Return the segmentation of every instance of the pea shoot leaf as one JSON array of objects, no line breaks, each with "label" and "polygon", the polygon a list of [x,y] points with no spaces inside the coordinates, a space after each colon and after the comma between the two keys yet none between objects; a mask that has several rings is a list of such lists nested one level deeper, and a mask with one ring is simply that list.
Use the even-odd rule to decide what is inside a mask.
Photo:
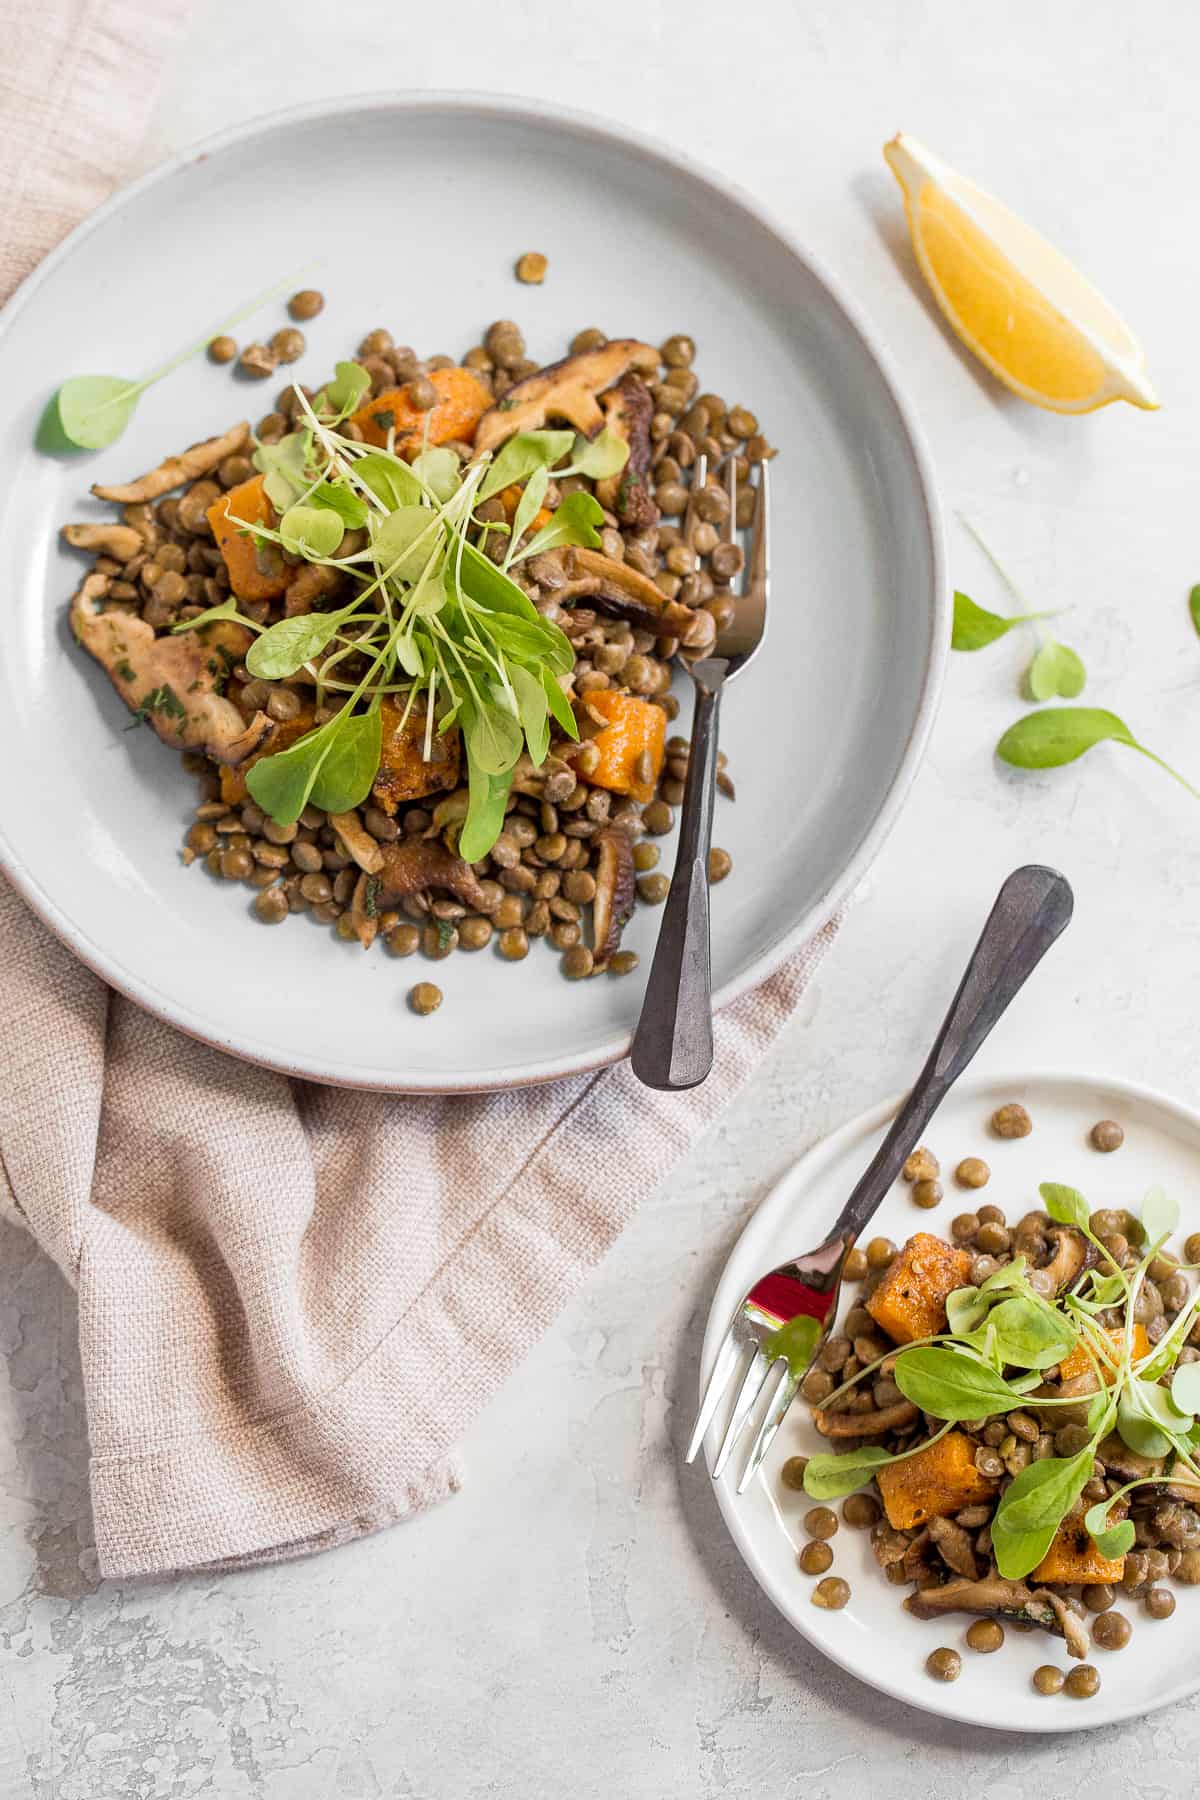
[{"label": "pea shoot leaf", "polygon": [[1046,1182],[1039,1185],[1039,1192],[1049,1217],[1056,1222],[1082,1229],[1088,1225],[1090,1214],[1086,1199],[1077,1189],[1060,1183]]},{"label": "pea shoot leaf", "polygon": [[894,1367],[893,1379],[907,1399],[934,1417],[954,1422],[971,1421],[1009,1410],[1012,1406],[1012,1389],[995,1371],[973,1357],[952,1347],[928,1346],[901,1352]]},{"label": "pea shoot leaf", "polygon": [[325,506],[301,504],[290,506],[279,521],[279,535],[285,549],[294,554],[307,555],[318,558],[332,556],[340,544],[344,531],[343,521],[337,512]]},{"label": "pea shoot leaf", "polygon": [[1101,1555],[1114,1559],[1123,1556],[1132,1546],[1135,1540],[1135,1528],[1132,1521],[1124,1519],[1109,1525],[1107,1521],[1109,1510],[1113,1503],[1111,1499],[1105,1499],[1094,1504],[1084,1515],[1084,1522],[1087,1530]]},{"label": "pea shoot leaf", "polygon": [[1094,1449],[1089,1445],[1072,1458],[1048,1458],[1031,1463],[1015,1477],[1003,1495],[991,1526],[993,1551],[1000,1573],[1007,1579],[1020,1579],[1031,1572],[1044,1557],[1060,1523],[1076,1502],[1094,1467]]},{"label": "pea shoot leaf", "polygon": [[365,525],[368,515],[367,503],[354,490],[343,481],[331,482],[326,480],[317,485],[310,496],[310,505],[326,508],[337,514],[346,529],[358,529]]},{"label": "pea shoot leaf", "polygon": [[434,447],[424,451],[413,460],[412,467],[413,472],[438,501],[443,503],[451,498],[461,484],[461,473],[459,460],[453,451],[445,447]]},{"label": "pea shoot leaf", "polygon": [[372,542],[372,550],[377,566],[402,581],[415,582],[420,578],[443,539],[443,530],[437,514],[426,507],[405,505],[394,510],[380,523]]},{"label": "pea shoot leaf", "polygon": [[610,479],[624,468],[630,454],[628,441],[606,427],[595,439],[589,441],[581,435],[576,439],[570,466],[571,471],[595,480]]},{"label": "pea shoot leaf", "polygon": [[255,467],[264,477],[264,492],[277,512],[284,513],[305,494],[312,484],[307,473],[311,445],[308,432],[297,431],[287,435],[275,443],[257,442],[252,459]]},{"label": "pea shoot leaf", "polygon": [[278,680],[292,675],[325,648],[341,627],[345,614],[341,611],[332,613],[311,613],[281,620],[265,631],[252,645],[246,655],[246,666],[251,675],[261,679]]},{"label": "pea shoot leaf", "polygon": [[1034,701],[1043,702],[1056,697],[1074,699],[1082,692],[1086,682],[1086,671],[1082,661],[1075,651],[1050,639],[1040,647],[1029,666],[1025,679],[1029,695]]},{"label": "pea shoot leaf", "polygon": [[328,812],[343,812],[361,804],[368,796],[380,763],[382,717],[379,709],[348,717],[343,713],[335,716],[334,724],[340,718],[347,718],[343,728],[335,735],[331,747],[316,772],[310,795],[312,802]]},{"label": "pea shoot leaf", "polygon": [[1178,1203],[1168,1196],[1161,1186],[1156,1185],[1147,1192],[1141,1210],[1141,1220],[1148,1242],[1155,1243],[1168,1236],[1177,1228],[1180,1216]]},{"label": "pea shoot leaf", "polygon": [[501,448],[479,489],[478,500],[482,502],[512,485],[524,482],[538,469],[548,469],[570,451],[575,441],[575,432],[568,430],[547,430],[516,434]]},{"label": "pea shoot leaf", "polygon": [[353,361],[340,361],[335,364],[335,375],[324,391],[326,401],[336,414],[344,417],[356,410],[370,388],[371,378],[366,369]]},{"label": "pea shoot leaf", "polygon": [[1200,1414],[1200,1363],[1183,1363],[1176,1368],[1171,1383],[1171,1393],[1175,1406],[1182,1412],[1189,1414]]},{"label": "pea shoot leaf", "polygon": [[879,1468],[898,1459],[878,1446],[863,1446],[841,1455],[822,1453],[808,1459],[804,1477],[805,1492],[813,1499],[826,1500],[840,1498],[857,1490],[871,1480]]},{"label": "pea shoot leaf", "polygon": [[603,510],[594,496],[582,489],[567,496],[560,504],[547,524],[537,532],[520,553],[518,560],[524,560],[547,550],[564,545],[600,546],[598,528],[603,522]]},{"label": "pea shoot leaf", "polygon": [[121,377],[84,375],[70,378],[58,390],[55,401],[58,422],[66,439],[76,447],[94,450],[106,447],[122,435],[135,411],[143,384]]},{"label": "pea shoot leaf", "polygon": [[540,768],[548,753],[550,737],[548,714],[548,697],[540,679],[519,664],[513,664],[509,671],[513,687],[517,697],[520,723],[525,733],[530,757],[535,766]]},{"label": "pea shoot leaf", "polygon": [[230,620],[246,626],[252,630],[261,630],[260,626],[240,615],[237,598],[231,596],[218,605],[207,609],[198,615],[176,623],[170,627],[171,634],[175,635],[191,631],[222,620]]},{"label": "pea shoot leaf", "polygon": [[354,475],[363,482],[389,512],[406,505],[420,505],[423,498],[421,484],[406,463],[381,451],[373,451],[355,461]]}]

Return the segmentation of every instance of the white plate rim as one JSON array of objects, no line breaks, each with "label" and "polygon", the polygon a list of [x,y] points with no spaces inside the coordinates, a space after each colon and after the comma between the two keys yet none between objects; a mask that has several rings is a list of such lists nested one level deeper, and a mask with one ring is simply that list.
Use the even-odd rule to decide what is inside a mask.
[{"label": "white plate rim", "polygon": [[[699,1395],[733,1310],[744,1290],[730,1278],[743,1257],[751,1257],[760,1236],[769,1240],[776,1213],[793,1198],[796,1187],[824,1162],[835,1161],[847,1144],[865,1133],[883,1131],[907,1096],[906,1090],[859,1112],[806,1150],[763,1198],[746,1223],[724,1265],[713,1296],[701,1349]],[[745,1526],[734,1486],[725,1478],[713,1484],[717,1504],[739,1553],[765,1596],[812,1647],[861,1682],[912,1708],[961,1727],[965,1721],[937,1705],[938,1685],[930,1681],[928,1702],[917,1698],[887,1677],[886,1668],[869,1670],[816,1635],[799,1599],[805,1590],[798,1588],[795,1605],[782,1596]],[[1184,1124],[1200,1138],[1200,1111],[1149,1085],[1081,1069],[982,1070],[955,1085],[956,1098],[1001,1087],[1023,1092],[1035,1087],[1096,1088],[1132,1103],[1154,1108]],[[1011,1735],[1056,1735],[1105,1728],[1176,1703],[1200,1692],[1200,1669],[1174,1686],[1167,1686],[1149,1702],[1141,1700],[1105,1707],[1101,1716],[1092,1718],[1084,1707],[1065,1714],[1048,1707],[1045,1722],[1013,1724],[980,1716],[968,1722]],[[705,1466],[712,1466],[711,1431],[705,1445]]]},{"label": "white plate rim", "polygon": [[[842,872],[779,941],[713,994],[714,1011],[728,1006],[772,974],[840,909],[860,884],[896,822],[922,760],[937,715],[949,654],[950,599],[942,509],[928,445],[890,354],[866,316],[835,276],[748,190],[666,142],[598,115],[529,97],[460,90],[381,90],[273,110],[227,127],[192,144],[119,189],[75,227],[23,280],[0,311],[0,338],[79,245],[136,197],[212,155],[312,120],[385,110],[411,114],[461,112],[544,126],[630,148],[709,189],[717,199],[745,213],[792,255],[835,306],[875,367],[893,405],[916,474],[933,579],[930,640],[924,677],[912,726],[894,774],[872,822]],[[0,869],[40,920],[88,968],[126,998],[193,1038],[262,1068],[327,1085],[400,1094],[503,1091],[597,1071],[628,1056],[633,1032],[615,1032],[602,1047],[530,1063],[515,1076],[424,1082],[411,1074],[403,1079],[369,1079],[330,1067],[310,1055],[284,1061],[242,1030],[226,1037],[111,955],[53,902],[13,853],[0,820]]]}]

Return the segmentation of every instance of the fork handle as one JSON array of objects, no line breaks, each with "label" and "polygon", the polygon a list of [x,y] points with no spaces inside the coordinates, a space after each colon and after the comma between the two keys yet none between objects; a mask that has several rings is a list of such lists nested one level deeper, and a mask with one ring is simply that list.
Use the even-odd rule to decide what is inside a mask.
[{"label": "fork handle", "polygon": [[834,1233],[857,1236],[871,1218],[951,1086],[964,1071],[1023,984],[1071,919],[1074,899],[1069,883],[1058,872],[1038,864],[1018,868],[1003,884],[921,1074],[834,1227]]},{"label": "fork handle", "polygon": [[713,1063],[708,864],[712,832],[718,740],[718,721],[725,664],[717,662],[695,665],[696,693],[689,760],[682,810],[677,858],[631,1055],[633,1072],[648,1087],[669,1091],[690,1089],[706,1079]]}]

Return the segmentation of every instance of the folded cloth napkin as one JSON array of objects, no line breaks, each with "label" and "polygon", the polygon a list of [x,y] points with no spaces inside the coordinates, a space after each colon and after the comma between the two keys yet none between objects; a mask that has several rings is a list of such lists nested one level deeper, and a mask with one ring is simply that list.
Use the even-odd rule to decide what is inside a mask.
[{"label": "folded cloth napkin", "polygon": [[[105,1576],[131,1576],[276,1559],[332,1545],[404,1518],[458,1486],[450,1454],[457,1439],[675,1158],[733,1094],[786,1022],[836,927],[832,923],[782,969],[719,1017],[715,1073],[692,1095],[663,1097],[638,1086],[627,1065],[522,1091],[481,1097],[400,1098],[321,1088],[239,1063],[143,1013],[73,959],[1,881],[0,1205],[24,1221],[77,1287],[97,1552]],[[186,7],[138,0],[0,0],[7,55],[0,79],[0,193],[6,226],[0,264],[3,293],[108,187],[137,146],[158,66]]]}]

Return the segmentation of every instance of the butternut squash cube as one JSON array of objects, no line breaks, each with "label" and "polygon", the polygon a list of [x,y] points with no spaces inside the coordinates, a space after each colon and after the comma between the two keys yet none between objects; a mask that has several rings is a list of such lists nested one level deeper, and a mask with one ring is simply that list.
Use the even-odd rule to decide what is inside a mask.
[{"label": "butternut squash cube", "polygon": [[[1092,1363],[1085,1348],[1080,1343],[1059,1366],[1059,1377],[1062,1382],[1092,1373]],[[1145,1327],[1139,1323],[1134,1326],[1133,1341],[1133,1355],[1135,1360],[1147,1356],[1150,1346]],[[1114,1327],[1107,1334],[1118,1351],[1120,1346],[1124,1328]],[[1113,1372],[1105,1369],[1105,1385],[1111,1385]],[[1096,1359],[1104,1369],[1103,1358],[1097,1354]]]},{"label": "butternut squash cube", "polygon": [[894,1529],[913,1529],[936,1517],[949,1517],[966,1506],[991,1499],[997,1490],[997,1482],[981,1474],[974,1463],[976,1445],[965,1433],[953,1430],[942,1439],[902,1461],[882,1467],[875,1476],[889,1523]]},{"label": "butternut squash cube", "polygon": [[907,1343],[941,1332],[947,1323],[945,1303],[948,1293],[969,1283],[971,1260],[969,1254],[928,1233],[917,1233],[901,1248],[873,1293],[865,1301],[866,1308],[879,1325],[896,1343]]},{"label": "butternut squash cube", "polygon": [[[1045,1556],[1029,1577],[1031,1583],[1072,1583],[1095,1584],[1117,1582],[1123,1576],[1125,1557],[1107,1558],[1099,1551],[1087,1530],[1084,1521],[1086,1508],[1080,1507],[1062,1521]],[[1116,1522],[1120,1510],[1114,1507],[1109,1516],[1109,1523]]]}]

